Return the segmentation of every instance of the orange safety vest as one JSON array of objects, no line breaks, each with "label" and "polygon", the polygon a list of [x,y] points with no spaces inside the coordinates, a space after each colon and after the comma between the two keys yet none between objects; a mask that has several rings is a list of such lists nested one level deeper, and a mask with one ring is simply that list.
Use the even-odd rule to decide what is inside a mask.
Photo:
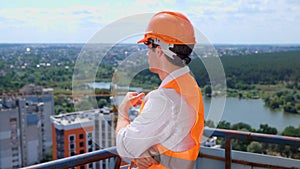
[{"label": "orange safety vest", "polygon": [[[194,78],[188,73],[187,73],[173,80],[166,84],[163,88],[171,88],[181,95],[185,100],[194,110],[197,114],[194,125],[189,133],[191,137],[195,142],[194,147],[182,152],[175,152],[168,149],[160,144],[155,145],[158,150],[160,154],[160,165],[152,165],[147,169],[186,169],[193,168],[195,160],[197,159],[200,148],[201,139],[204,127],[204,109],[201,92]],[[142,105],[140,111],[140,113],[144,106]],[[190,111],[186,113],[191,113]]]}]

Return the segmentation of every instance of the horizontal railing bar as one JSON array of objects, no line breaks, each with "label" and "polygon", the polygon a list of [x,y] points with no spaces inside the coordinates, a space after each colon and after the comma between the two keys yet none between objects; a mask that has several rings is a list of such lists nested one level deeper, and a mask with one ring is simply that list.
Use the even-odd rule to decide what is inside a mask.
[{"label": "horizontal railing bar", "polygon": [[[91,152],[74,156],[64,158],[52,161],[31,166],[25,167],[22,169],[49,169],[64,168],[68,168],[82,165],[110,158],[117,157],[116,162],[116,167],[114,168],[119,168],[120,162],[121,161],[116,150],[116,146],[108,148]],[[247,132],[232,130],[219,129],[211,128],[204,128],[204,135],[208,137],[213,136],[222,137],[232,139],[236,138],[237,139],[242,139],[250,141],[268,142],[271,143],[291,145],[296,146],[300,146],[300,138],[283,136],[266,134],[255,133]]]},{"label": "horizontal railing bar", "polygon": [[207,136],[227,137],[238,139],[241,139],[251,141],[265,142],[272,143],[289,145],[296,146],[300,146],[300,138],[294,137],[282,136],[278,135],[264,134],[248,132],[239,131],[235,130],[230,130],[211,128],[205,128],[204,131],[204,135]]},{"label": "horizontal railing bar", "polygon": [[116,147],[112,147],[108,148],[91,152],[74,156],[68,157],[65,158],[52,161],[31,166],[27,167],[22,168],[24,169],[51,169],[64,168],[68,168],[82,165],[93,162],[103,160],[114,157],[118,157],[118,154],[116,150]]},{"label": "horizontal railing bar", "polygon": [[[286,167],[274,165],[258,163],[246,161],[240,160],[232,159],[232,163],[246,165],[253,167],[269,168],[274,169],[298,169],[294,167]],[[200,152],[198,156],[200,158],[206,158],[214,160],[223,161],[225,162],[227,160],[223,157],[221,157],[205,154]]]}]

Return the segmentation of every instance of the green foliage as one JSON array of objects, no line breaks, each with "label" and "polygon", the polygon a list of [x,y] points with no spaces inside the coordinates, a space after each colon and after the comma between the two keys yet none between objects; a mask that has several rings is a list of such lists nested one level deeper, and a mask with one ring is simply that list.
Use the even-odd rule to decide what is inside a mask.
[{"label": "green foliage", "polygon": [[300,137],[300,127],[296,128],[292,126],[288,126],[290,127],[287,127],[283,130],[282,135],[284,136],[299,137]]},{"label": "green foliage", "polygon": [[[296,81],[300,79],[300,65],[297,63],[300,63],[299,51],[290,51],[286,52],[280,52],[255,54],[247,55],[224,56],[220,58],[224,68],[226,76],[227,86],[229,88],[243,90],[247,90],[254,89],[253,84],[275,84],[277,83],[288,82],[290,88],[296,88],[300,84]],[[210,84],[207,72],[201,60],[197,58],[190,63],[190,67],[197,80],[198,84],[201,86],[209,85]],[[210,58],[203,58],[204,60]]]},{"label": "green foliage", "polygon": [[145,89],[150,89],[157,88],[161,82],[161,81],[156,74],[151,73],[148,69],[147,69],[140,72],[135,76],[131,82],[130,86],[137,87],[143,87]]},{"label": "green foliage", "polygon": [[106,89],[95,89],[96,98],[97,102],[99,108],[101,108],[105,106],[109,106],[110,104],[109,105],[110,101],[110,92],[111,94],[110,90]]},{"label": "green foliage", "polygon": [[232,125],[231,129],[236,130],[245,131],[252,132],[250,131],[255,131],[255,129],[252,129],[250,125],[242,122]]},{"label": "green foliage", "polygon": [[220,121],[217,127],[217,128],[226,129],[231,129],[231,125],[230,122],[227,122],[223,120],[224,121]]},{"label": "green foliage", "polygon": [[75,105],[71,104],[70,99],[68,99],[64,97],[59,97],[55,96],[54,98],[54,102],[55,108],[54,106],[54,111],[56,115],[59,114],[61,114],[73,112],[75,111],[74,106]]},{"label": "green foliage", "polygon": [[[286,112],[295,113],[300,113],[300,99],[294,99],[299,96],[300,85],[299,81],[300,77],[300,56],[299,58],[300,51],[288,51],[286,52],[279,52],[255,54],[246,55],[224,56],[220,58],[224,68],[225,72],[227,87],[227,96],[231,97],[248,98],[264,98],[266,105],[272,109],[281,109]],[[199,85],[204,87],[203,93],[209,96],[209,88],[206,87],[210,85],[208,74],[203,64],[209,57],[207,58],[202,58],[202,61],[198,58],[192,60],[190,67]],[[289,88],[289,91],[296,91],[293,97],[289,96],[285,98],[281,98],[281,96],[271,96],[276,89],[272,89],[266,88],[262,89],[256,87],[263,86],[276,85],[282,85],[280,89]]]},{"label": "green foliage", "polygon": [[276,135],[278,131],[276,130],[278,129],[268,126],[268,124],[260,124],[260,128],[255,132],[267,134],[271,134]]},{"label": "green foliage", "polygon": [[300,113],[300,106],[299,101],[300,103],[299,94],[296,92],[294,92],[286,90],[284,91],[280,91],[276,92],[273,94],[264,98],[265,104],[272,109],[280,109],[282,108],[285,112],[294,113]]},{"label": "green foliage", "polygon": [[[276,155],[280,154],[281,156],[286,157],[298,159],[300,159],[300,152],[299,154],[300,147],[291,146],[287,145],[272,144],[266,143],[261,143],[253,141],[252,142],[245,140],[236,139],[232,139],[232,149],[240,151],[244,151],[256,153],[262,153],[272,155]],[[267,124],[261,124],[259,129],[256,131],[255,129],[251,128],[251,126],[245,123],[239,123],[231,125],[230,126],[230,122],[222,121],[218,124],[218,128],[233,130],[239,130],[248,132],[255,132],[267,134],[278,134],[278,132],[276,128],[271,127]],[[296,137],[300,137],[300,124],[298,128],[296,128],[292,126],[286,127],[281,134],[281,135],[286,136]],[[221,144],[221,148],[225,148],[225,142],[224,138],[218,138],[217,141],[218,144]]]},{"label": "green foliage", "polygon": [[102,100],[101,98],[98,102],[98,106],[99,108],[103,108],[104,106],[108,106],[108,101],[107,100],[102,98]]},{"label": "green foliage", "polygon": [[80,111],[93,109],[93,105],[90,101],[86,100],[84,100],[75,105],[76,109],[76,111]]},{"label": "green foliage", "polygon": [[[54,88],[55,96],[55,113],[64,113],[74,111],[74,105],[67,99],[71,97],[70,91],[72,90],[72,76],[77,73],[74,69],[75,62],[82,46],[76,46],[51,45],[47,47],[37,45],[31,48],[36,53],[28,54],[24,54],[24,48],[20,45],[4,45],[0,51],[0,92],[15,92],[25,85],[32,83],[41,86]],[[247,55],[223,56],[220,58],[225,70],[228,90],[228,96],[237,96],[241,98],[257,98],[260,92],[257,86],[261,84],[265,85],[276,84],[281,84],[287,87],[288,91],[279,91],[275,94],[266,93],[264,98],[266,105],[274,109],[282,109],[286,112],[296,113],[300,113],[300,95],[298,91],[300,88],[299,78],[300,80],[300,51],[293,51],[253,54]],[[113,59],[116,56],[118,61],[125,58],[118,53],[120,49],[127,48],[122,46],[111,54],[97,67],[96,81],[106,82],[111,81],[116,65]],[[206,62],[210,57],[199,59],[200,58],[193,59],[189,66],[199,85],[204,88],[203,93],[209,96],[211,92],[209,76],[202,61]],[[119,80],[128,83],[134,87],[141,87],[148,89],[152,89],[156,87],[160,84],[160,79],[146,68],[144,71],[138,73],[130,83],[127,78]],[[110,100],[108,96],[96,96],[98,107],[109,105]],[[220,123],[218,127],[223,128],[231,128],[230,124]],[[35,66],[42,63],[51,63],[51,66]],[[95,91],[95,93],[107,94],[111,91]],[[24,63],[28,63],[27,68],[22,68]],[[58,95],[70,95],[62,97]],[[15,46],[20,48],[16,50]]]},{"label": "green foliage", "polygon": [[209,120],[205,121],[205,126],[209,127],[210,128],[215,128],[214,122],[212,120]]},{"label": "green foliage", "polygon": [[[243,151],[247,151],[247,147],[250,142],[246,140],[233,139],[232,142],[232,148],[235,150]],[[233,124],[231,127],[232,130],[238,130],[242,131],[247,132],[255,131],[255,129],[252,129],[251,126],[245,123],[239,122],[241,123]]]},{"label": "green foliage", "polygon": [[226,56],[221,58],[226,74],[230,77],[245,84],[273,84],[284,81],[293,81],[300,78],[300,67],[298,63],[300,63],[299,51],[290,51],[288,52],[264,53],[260,54],[239,56]]},{"label": "green foliage", "polygon": [[253,141],[254,142],[249,143],[251,144],[247,146],[247,152],[258,153],[262,153],[263,147],[261,143]]}]

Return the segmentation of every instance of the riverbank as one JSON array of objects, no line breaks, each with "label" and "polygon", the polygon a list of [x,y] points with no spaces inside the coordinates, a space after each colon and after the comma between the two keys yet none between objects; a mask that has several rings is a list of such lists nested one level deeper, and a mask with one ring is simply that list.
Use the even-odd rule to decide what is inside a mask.
[{"label": "riverbank", "polygon": [[272,110],[282,110],[285,112],[289,113],[298,114],[300,115],[300,90],[296,89],[291,89],[282,84],[277,84],[275,85],[252,85],[253,89],[246,90],[228,89],[227,90],[227,96],[230,97],[236,97],[242,99],[263,99],[265,106],[266,106]]},{"label": "riverbank", "polygon": [[[221,115],[215,115],[221,112],[214,112],[214,108],[211,105],[211,98],[207,97],[204,97],[203,102],[204,100],[205,119],[214,121],[215,126],[221,121],[226,121],[232,123],[230,124],[235,124],[241,122],[249,124],[253,128],[258,129],[260,126],[260,124],[267,124],[272,127],[276,128],[279,131],[283,131],[287,126],[292,126],[297,128],[300,124],[300,116],[297,114],[287,113],[281,110],[272,110],[265,106],[263,99],[240,99],[236,97],[227,97],[226,100],[224,109]],[[220,102],[221,98],[216,97],[216,103]]]}]

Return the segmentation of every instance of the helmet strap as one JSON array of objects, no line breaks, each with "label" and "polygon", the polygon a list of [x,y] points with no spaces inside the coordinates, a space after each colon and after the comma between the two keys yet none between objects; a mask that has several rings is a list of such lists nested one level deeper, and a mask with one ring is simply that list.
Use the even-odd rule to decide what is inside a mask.
[{"label": "helmet strap", "polygon": [[173,57],[178,55],[169,49],[169,48],[173,48],[174,46],[174,44],[169,44],[165,43],[157,38],[154,38],[154,44],[156,44],[160,46],[161,46],[161,48],[164,54],[171,58],[172,59],[173,59],[175,58]]}]

